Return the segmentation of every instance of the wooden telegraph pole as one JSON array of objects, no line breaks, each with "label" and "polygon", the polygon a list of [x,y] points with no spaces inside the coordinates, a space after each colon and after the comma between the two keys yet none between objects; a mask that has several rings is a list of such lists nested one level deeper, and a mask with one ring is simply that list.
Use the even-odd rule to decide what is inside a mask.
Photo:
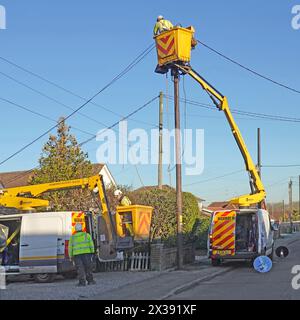
[{"label": "wooden telegraph pole", "polygon": [[298,216],[300,216],[300,174],[299,176],[299,195],[298,202],[299,200],[298,205]]},{"label": "wooden telegraph pole", "polygon": [[159,155],[158,174],[158,185],[159,189],[163,190],[163,167],[162,163],[163,159],[163,94],[164,93],[160,92],[159,99]]},{"label": "wooden telegraph pole", "polygon": [[172,69],[172,73],[174,77],[174,98],[175,120],[175,130],[176,162],[176,195],[177,203],[176,201],[177,213],[177,265],[178,269],[183,269],[183,239],[182,235],[183,215],[182,209],[183,205],[182,196],[182,180],[181,147],[180,116],[179,93],[179,73],[177,68]]},{"label": "wooden telegraph pole", "polygon": [[291,233],[293,232],[293,222],[292,218],[293,208],[292,191],[292,187],[293,183],[291,179],[288,186],[289,188],[289,218]]}]

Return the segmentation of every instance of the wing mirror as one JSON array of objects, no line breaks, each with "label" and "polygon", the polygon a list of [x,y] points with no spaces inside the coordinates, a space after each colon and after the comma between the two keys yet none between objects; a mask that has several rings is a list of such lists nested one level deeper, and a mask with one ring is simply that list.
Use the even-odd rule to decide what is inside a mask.
[{"label": "wing mirror", "polygon": [[272,231],[279,231],[279,224],[275,222],[271,222],[271,227]]}]

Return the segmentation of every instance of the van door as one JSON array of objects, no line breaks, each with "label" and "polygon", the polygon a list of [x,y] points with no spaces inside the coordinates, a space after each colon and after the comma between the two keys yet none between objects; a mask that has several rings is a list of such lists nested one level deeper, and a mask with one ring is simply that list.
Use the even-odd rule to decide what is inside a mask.
[{"label": "van door", "polygon": [[271,226],[271,222],[269,214],[266,210],[261,210],[262,218],[262,220],[264,227],[263,227],[265,231],[265,241],[266,255],[269,255],[272,251],[273,241],[273,237],[274,235]]},{"label": "van door", "polygon": [[34,214],[32,215],[24,215],[22,219],[20,247],[20,273],[57,273],[57,258],[59,237],[61,237],[62,225],[62,220],[60,217],[56,216],[51,217],[48,215],[43,216],[43,214],[38,215]]},{"label": "van door", "polygon": [[236,211],[222,211],[220,212],[215,212],[212,223],[212,256],[222,256],[231,255],[231,256],[235,255],[235,238],[236,216]]},{"label": "van door", "polygon": [[269,213],[265,210],[260,209],[257,214],[258,218],[259,239],[258,244],[258,253],[261,254],[270,254],[273,244],[273,233],[271,229],[271,225],[269,215]]}]

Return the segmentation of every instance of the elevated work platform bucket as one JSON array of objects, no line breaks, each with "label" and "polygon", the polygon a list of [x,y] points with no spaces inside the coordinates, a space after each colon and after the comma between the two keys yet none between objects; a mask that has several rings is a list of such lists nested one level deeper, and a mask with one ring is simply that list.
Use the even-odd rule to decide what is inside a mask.
[{"label": "elevated work platform bucket", "polygon": [[182,62],[186,63],[190,62],[191,58],[192,40],[195,31],[193,27],[184,28],[180,27],[176,27],[168,31],[164,32],[161,34],[155,37],[158,59],[158,66],[164,66],[173,62]]},{"label": "elevated work platform bucket", "polygon": [[132,206],[121,206],[117,207],[116,220],[117,233],[119,237],[123,238],[124,237],[133,236],[135,241],[149,241],[151,222],[152,218],[153,208],[152,207],[137,205]]}]

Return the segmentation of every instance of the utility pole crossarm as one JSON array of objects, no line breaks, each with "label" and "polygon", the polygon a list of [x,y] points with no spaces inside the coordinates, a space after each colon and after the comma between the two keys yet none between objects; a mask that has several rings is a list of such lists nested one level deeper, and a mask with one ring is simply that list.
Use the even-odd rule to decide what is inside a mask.
[{"label": "utility pole crossarm", "polygon": [[240,205],[241,206],[248,206],[252,204],[258,204],[264,201],[266,196],[266,192],[258,171],[252,159],[244,140],[240,131],[236,123],[230,110],[227,98],[223,95],[211,85],[202,77],[190,67],[177,64],[176,63],[176,67],[181,70],[184,74],[188,74],[201,85],[201,86],[209,95],[216,106],[219,110],[224,112],[231,129],[232,133],[234,137],[245,162],[246,168],[250,175],[251,181],[251,185],[253,186],[253,190],[252,194],[243,195],[236,198],[230,200],[231,203]]}]

